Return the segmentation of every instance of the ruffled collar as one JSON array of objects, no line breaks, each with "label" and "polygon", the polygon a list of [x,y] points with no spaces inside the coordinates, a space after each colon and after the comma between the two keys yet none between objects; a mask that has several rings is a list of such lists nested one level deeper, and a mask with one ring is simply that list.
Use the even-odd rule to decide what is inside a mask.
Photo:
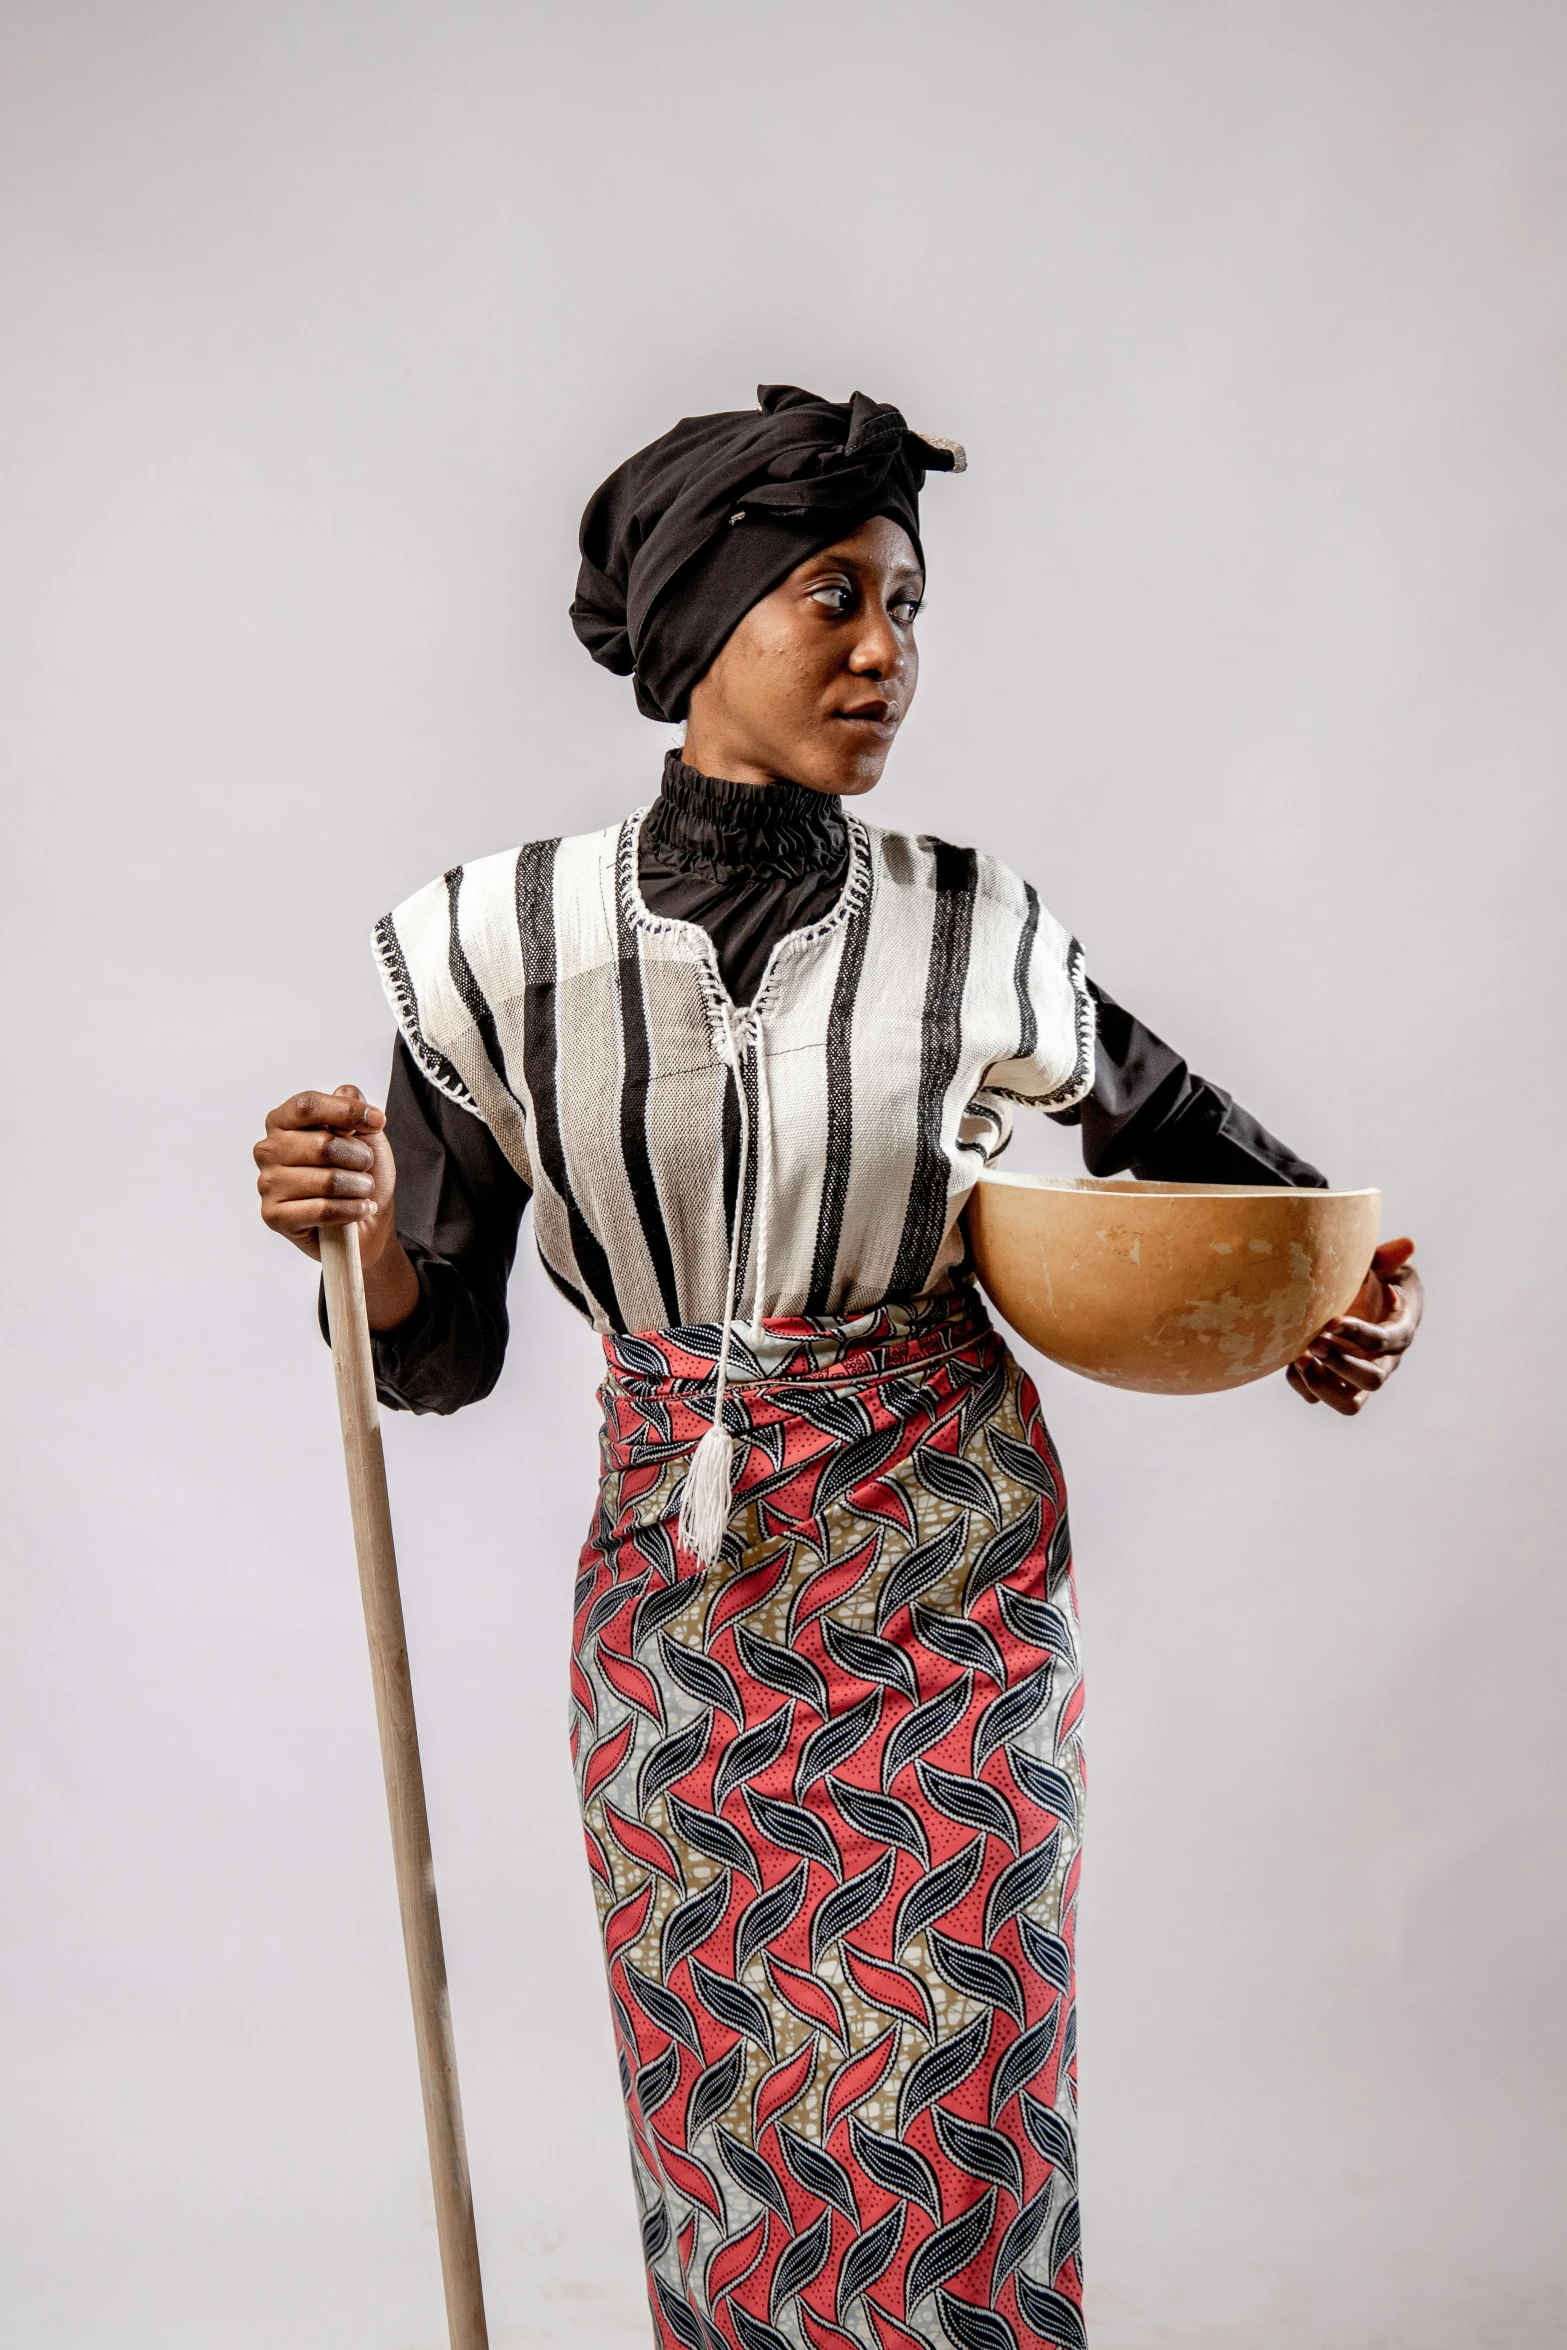
[{"label": "ruffled collar", "polygon": [[791,879],[842,867],[848,855],[848,835],[839,799],[786,780],[756,786],[708,777],[685,765],[677,748],[666,755],[659,794],[642,825],[641,842],[663,868],[705,874],[721,882],[767,875]]}]

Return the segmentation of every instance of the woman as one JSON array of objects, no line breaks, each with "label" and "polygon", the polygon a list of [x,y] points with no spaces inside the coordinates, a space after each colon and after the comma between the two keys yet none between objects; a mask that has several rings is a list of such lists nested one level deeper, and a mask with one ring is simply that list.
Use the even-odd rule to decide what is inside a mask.
[{"label": "woman", "polygon": [[[385,1116],[347,1087],[280,1106],[257,1149],[265,1220],[312,1255],[321,1223],[357,1221],[384,1400],[444,1412],[489,1392],[506,1346],[505,1285],[528,1198],[546,1269],[605,1340],[603,1482],[576,1589],[571,1735],[603,1932],[657,2340],[686,2347],[1081,2344],[1072,1953],[1082,1792],[1076,1616],[1063,1482],[1033,1387],[989,1325],[969,1279],[960,1209],[1021,1103],[1080,1125],[1089,1167],[1164,1178],[1320,1185],[1324,1180],[1086,979],[1079,948],[1016,875],[975,851],[868,827],[845,805],[874,786],[914,694],[923,563],[917,503],[927,470],[961,470],[962,451],[912,434],[895,408],[764,386],[757,411],[687,419],[615,472],[586,509],[574,626],[596,660],[634,679],[644,713],[686,726],[653,805],[602,835],[546,841],[450,871],[377,925],[376,948],[401,1029]],[[1351,1415],[1385,1382],[1418,1321],[1419,1289],[1404,1241],[1381,1251],[1360,1318],[1336,1324],[1288,1374],[1298,1394]]]}]

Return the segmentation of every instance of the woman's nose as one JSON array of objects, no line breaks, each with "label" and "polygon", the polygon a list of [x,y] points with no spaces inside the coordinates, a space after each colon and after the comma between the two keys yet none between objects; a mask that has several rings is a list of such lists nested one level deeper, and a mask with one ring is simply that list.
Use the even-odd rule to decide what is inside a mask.
[{"label": "woman's nose", "polygon": [[883,678],[896,673],[902,663],[902,647],[896,630],[885,612],[868,612],[847,662],[852,673],[875,679]]}]

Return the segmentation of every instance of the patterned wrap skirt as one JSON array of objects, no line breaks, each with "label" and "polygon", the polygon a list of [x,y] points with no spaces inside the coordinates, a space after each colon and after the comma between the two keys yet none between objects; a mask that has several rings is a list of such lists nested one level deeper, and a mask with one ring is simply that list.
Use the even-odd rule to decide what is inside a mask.
[{"label": "patterned wrap skirt", "polygon": [[904,2350],[910,2345],[1000,2350],[1083,2346],[1075,2148],[1074,1920],[1082,1791],[1076,1613],[1063,1482],[1034,1390],[967,1290],[839,1321],[779,1320],[736,1343],[734,1506],[722,1561],[703,1571],[676,1542],[680,1484],[711,1407],[716,1328],[606,1337],[602,1493],[575,1594],[572,1743],[610,1988],[656,2338],[664,2350]]}]

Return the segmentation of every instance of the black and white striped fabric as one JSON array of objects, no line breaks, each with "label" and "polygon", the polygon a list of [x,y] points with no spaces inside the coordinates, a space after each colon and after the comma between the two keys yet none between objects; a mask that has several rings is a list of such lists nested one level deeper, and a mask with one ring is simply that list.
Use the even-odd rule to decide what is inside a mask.
[{"label": "black and white striped fabric", "polygon": [[737,1302],[747,1318],[846,1314],[936,1290],[964,1255],[958,1215],[981,1169],[1007,1139],[1014,1103],[1059,1110],[1085,1097],[1094,1077],[1093,1007],[1077,945],[1009,868],[976,851],[869,826],[846,812],[851,858],[842,896],[827,917],[776,945],[753,1003],[739,1012],[725,993],[706,931],[651,912],[637,883],[637,843],[644,810],[603,833],[533,843],[449,871],[377,923],[374,946],[403,1035],[431,1082],[484,1121],[533,1194],[537,1247],[556,1284],[600,1331],[656,1330],[722,1320],[735,1212],[741,1216]]}]

